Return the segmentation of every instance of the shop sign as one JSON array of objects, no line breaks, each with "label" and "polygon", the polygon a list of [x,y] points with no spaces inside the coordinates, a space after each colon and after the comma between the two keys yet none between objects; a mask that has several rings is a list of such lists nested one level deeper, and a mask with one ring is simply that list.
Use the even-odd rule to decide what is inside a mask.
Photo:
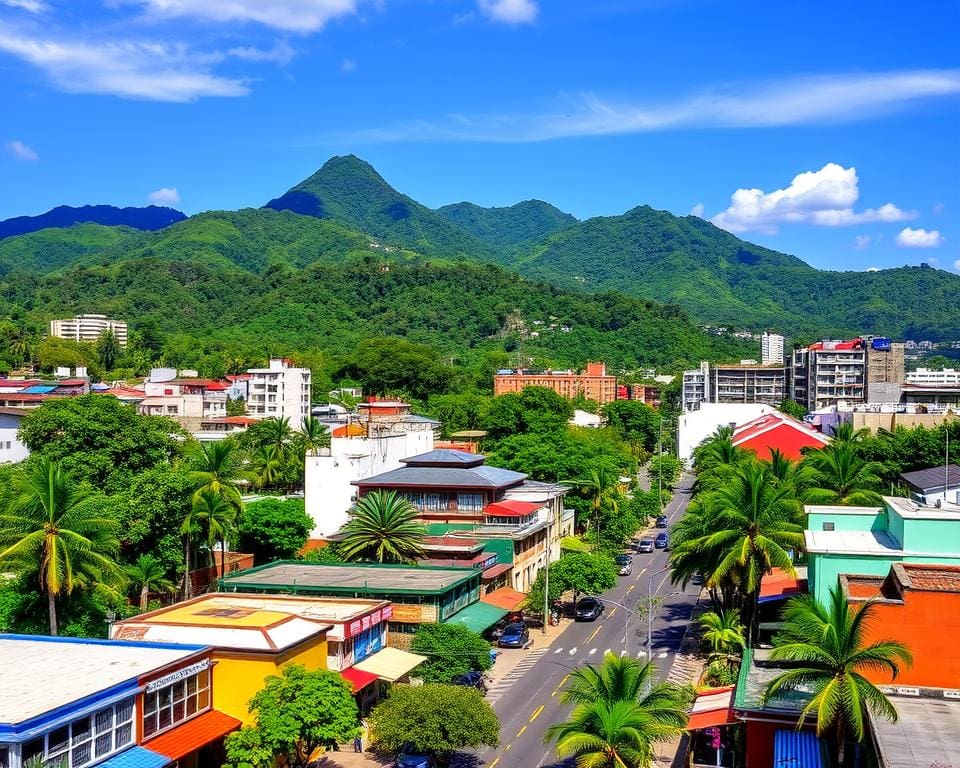
[{"label": "shop sign", "polygon": [[146,692],[152,692],[158,690],[179,681],[190,677],[209,668],[211,664],[208,659],[183,668],[157,679],[148,682],[146,686]]},{"label": "shop sign", "polygon": [[391,619],[397,622],[410,623],[424,623],[435,622],[437,619],[437,610],[435,605],[419,605],[398,603],[393,605]]}]

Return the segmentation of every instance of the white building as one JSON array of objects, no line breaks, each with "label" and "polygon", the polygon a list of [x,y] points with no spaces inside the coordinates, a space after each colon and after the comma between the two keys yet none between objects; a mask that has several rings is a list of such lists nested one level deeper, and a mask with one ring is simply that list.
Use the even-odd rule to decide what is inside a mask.
[{"label": "white building", "polygon": [[73,318],[50,320],[50,336],[82,342],[95,343],[105,331],[112,331],[121,347],[126,347],[128,338],[127,323],[110,319],[106,315],[92,314],[83,314]]},{"label": "white building", "polygon": [[764,365],[784,365],[784,336],[777,334],[765,332],[761,336],[761,363]]},{"label": "white building", "polygon": [[694,449],[720,427],[742,424],[769,413],[775,412],[775,407],[764,404],[735,404],[702,402],[698,410],[683,413],[678,417],[677,436],[678,458],[689,466]]},{"label": "white building", "polygon": [[921,367],[914,371],[906,372],[905,377],[906,383],[923,385],[960,386],[960,369],[946,368],[942,370],[932,370]]},{"label": "white building", "polygon": [[17,434],[21,419],[29,412],[25,409],[8,407],[0,407],[0,463],[15,463],[25,460],[29,455],[29,450],[18,438]]},{"label": "white building", "polygon": [[143,382],[144,397],[139,402],[137,406],[139,412],[146,415],[155,415],[173,418],[189,429],[198,429],[200,420],[226,417],[227,383],[198,378],[178,376],[175,368],[157,368],[151,370],[149,377]]},{"label": "white building", "polygon": [[300,431],[306,418],[310,414],[311,398],[311,369],[295,367],[291,360],[271,358],[268,368],[247,370],[251,377],[248,391],[247,414],[255,418],[288,418],[291,429]]}]

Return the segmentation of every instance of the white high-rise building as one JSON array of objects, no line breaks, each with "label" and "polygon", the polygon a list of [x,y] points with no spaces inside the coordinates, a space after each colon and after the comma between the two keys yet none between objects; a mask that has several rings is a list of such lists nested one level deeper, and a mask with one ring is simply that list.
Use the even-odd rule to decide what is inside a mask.
[{"label": "white high-rise building", "polygon": [[761,361],[762,365],[784,365],[784,336],[768,332],[764,332],[761,337]]},{"label": "white high-rise building", "polygon": [[300,430],[310,412],[311,404],[311,369],[295,367],[290,360],[274,358],[269,361],[269,367],[262,369],[249,369],[250,378],[247,403],[247,414],[254,418],[288,418],[290,427],[294,430]]},{"label": "white high-rise building", "polygon": [[112,331],[121,347],[126,347],[128,338],[127,331],[127,323],[110,319],[106,315],[94,314],[83,314],[73,318],[53,320],[50,321],[50,336],[84,342],[95,343],[105,331]]}]

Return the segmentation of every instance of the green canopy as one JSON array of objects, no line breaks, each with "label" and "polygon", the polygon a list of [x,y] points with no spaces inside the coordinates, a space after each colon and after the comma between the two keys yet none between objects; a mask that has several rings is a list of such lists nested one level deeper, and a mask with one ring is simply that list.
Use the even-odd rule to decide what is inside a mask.
[{"label": "green canopy", "polygon": [[479,634],[488,629],[509,613],[507,610],[482,602],[476,602],[462,609],[444,622],[450,624],[458,623]]}]

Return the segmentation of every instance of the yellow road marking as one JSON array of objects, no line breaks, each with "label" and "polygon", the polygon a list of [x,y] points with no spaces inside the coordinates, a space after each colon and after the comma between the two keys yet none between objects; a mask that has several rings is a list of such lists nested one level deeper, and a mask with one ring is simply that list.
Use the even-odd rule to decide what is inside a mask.
[{"label": "yellow road marking", "polygon": [[[505,747],[504,752],[505,752],[509,751],[512,747],[512,742]],[[492,766],[490,767],[492,768]]]},{"label": "yellow road marking", "polygon": [[551,697],[555,697],[558,692],[559,692],[559,688],[557,688],[551,693]]},{"label": "yellow road marking", "polygon": [[636,584],[632,584],[628,587],[627,592],[628,593],[634,589],[635,585]]},{"label": "yellow road marking", "polygon": [[519,737],[526,731],[528,726],[524,725],[517,733],[517,737]]},{"label": "yellow road marking", "polygon": [[490,768],[495,768],[495,766],[499,763],[500,759],[498,756],[490,765]]},{"label": "yellow road marking", "polygon": [[591,642],[594,638],[599,632],[601,627],[597,627],[594,631],[593,633],[588,640],[587,643]]},{"label": "yellow road marking", "polygon": [[615,613],[617,609],[616,607],[614,608],[613,608],[607,616],[607,619],[610,619]]},{"label": "yellow road marking", "polygon": [[529,722],[531,723],[541,714],[544,709],[544,705],[540,705],[534,712],[530,718]]}]

